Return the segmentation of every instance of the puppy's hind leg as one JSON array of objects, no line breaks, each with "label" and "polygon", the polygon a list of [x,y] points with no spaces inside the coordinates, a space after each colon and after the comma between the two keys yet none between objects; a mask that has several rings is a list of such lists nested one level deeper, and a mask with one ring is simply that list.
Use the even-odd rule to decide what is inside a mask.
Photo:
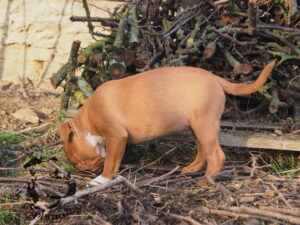
[{"label": "puppy's hind leg", "polygon": [[202,150],[201,151],[201,146],[199,141],[198,141],[197,137],[194,131],[195,143],[196,141],[197,152],[195,160],[189,165],[186,167],[184,167],[181,173],[183,174],[190,173],[195,173],[199,171],[202,167],[204,167],[206,161],[205,156]]},{"label": "puppy's hind leg", "polygon": [[[199,140],[204,154],[206,158],[207,162],[207,169],[205,175],[206,176],[213,175],[219,173],[223,167],[225,160],[225,155],[219,144],[219,123],[215,121],[211,121],[208,126],[204,126],[205,130],[202,134]],[[199,184],[207,183],[208,179],[204,179],[199,182]]]},{"label": "puppy's hind leg", "polygon": [[[201,118],[201,121],[194,121],[191,125],[196,140],[197,148],[197,155],[195,160],[187,167],[183,169],[182,173],[191,173],[196,172],[202,168],[206,162],[207,164],[207,170],[205,176],[219,173],[221,170],[225,161],[225,156],[219,144],[218,135],[219,137],[219,124],[217,119],[209,118]],[[199,184],[202,184],[208,181],[207,179],[199,181]]]},{"label": "puppy's hind leg", "polygon": [[182,173],[182,174],[189,173],[193,173],[197,172],[202,168],[205,166],[207,160],[206,157],[205,152],[203,148],[204,147],[202,142],[206,139],[205,135],[209,136],[207,129],[208,128],[208,124],[205,119],[200,121],[196,119],[192,121],[191,126],[192,131],[195,139],[197,150],[197,154],[195,160],[188,166],[183,168]]}]

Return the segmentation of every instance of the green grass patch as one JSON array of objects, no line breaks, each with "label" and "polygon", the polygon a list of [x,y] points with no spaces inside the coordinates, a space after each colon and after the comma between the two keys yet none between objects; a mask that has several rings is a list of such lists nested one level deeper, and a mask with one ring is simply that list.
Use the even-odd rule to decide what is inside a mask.
[{"label": "green grass patch", "polygon": [[[17,213],[12,210],[6,209],[2,207],[0,207],[0,225],[12,224],[11,222],[19,219]],[[0,198],[0,203],[9,203],[11,200],[9,195],[4,195],[4,196]]]},{"label": "green grass patch", "polygon": [[13,132],[4,132],[0,131],[0,146],[2,145],[4,147],[8,147],[12,145],[13,144],[15,144],[23,141],[27,138],[25,136],[17,134]]},{"label": "green grass patch", "polygon": [[[12,146],[12,145],[23,141],[27,138],[25,136],[17,134],[13,132],[4,132],[0,131],[0,148],[8,148]],[[10,160],[12,160],[12,158],[10,155],[0,152],[0,160],[1,158],[0,164],[4,163],[2,162],[7,162]],[[16,172],[12,171],[9,171],[11,172],[6,172],[1,175],[3,175],[4,174],[14,176],[12,175]],[[0,223],[1,225],[1,221]]]},{"label": "green grass patch", "polygon": [[0,225],[4,225],[11,224],[11,221],[14,220],[18,219],[19,218],[16,212],[2,208],[0,208]]},{"label": "green grass patch", "polygon": [[[281,153],[277,155],[271,160],[271,167],[274,172],[279,173],[286,171],[293,170],[300,168],[300,162],[294,154],[283,154]],[[297,172],[290,171],[292,172],[282,173],[283,174],[287,176],[287,177],[292,178],[297,175],[300,175],[300,171],[295,171]]]}]

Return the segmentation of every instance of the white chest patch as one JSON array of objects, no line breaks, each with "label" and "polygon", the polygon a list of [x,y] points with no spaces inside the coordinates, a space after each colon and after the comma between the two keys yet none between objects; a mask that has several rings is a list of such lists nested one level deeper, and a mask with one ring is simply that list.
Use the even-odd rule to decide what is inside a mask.
[{"label": "white chest patch", "polygon": [[87,136],[86,135],[86,140],[94,147],[97,154],[104,158],[107,156],[105,146],[105,139],[104,137],[91,135],[89,132]]}]

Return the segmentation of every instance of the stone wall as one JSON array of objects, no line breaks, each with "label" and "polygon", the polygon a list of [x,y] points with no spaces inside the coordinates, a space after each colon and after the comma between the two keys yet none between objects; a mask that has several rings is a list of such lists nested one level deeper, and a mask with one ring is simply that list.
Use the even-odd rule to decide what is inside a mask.
[{"label": "stone wall", "polygon": [[[82,2],[74,0],[0,0],[0,81],[9,81],[18,82],[28,77],[37,84],[41,81],[45,81],[67,61],[71,45],[73,40],[79,40],[82,42],[81,46],[84,47],[93,41],[88,31],[86,24],[81,22],[72,22],[68,19],[73,15],[80,16],[84,16],[85,12],[82,6]],[[120,2],[103,1],[97,0],[89,0],[88,2],[106,9],[113,11],[114,7],[120,4]],[[108,17],[108,14],[95,8],[90,5],[91,16]],[[99,27],[97,31],[101,31],[100,24],[94,24]]]}]

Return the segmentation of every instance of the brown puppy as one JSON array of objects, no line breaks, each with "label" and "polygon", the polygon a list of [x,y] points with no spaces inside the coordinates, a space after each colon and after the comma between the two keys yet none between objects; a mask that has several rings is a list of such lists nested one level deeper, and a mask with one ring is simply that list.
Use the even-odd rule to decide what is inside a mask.
[{"label": "brown puppy", "polygon": [[64,150],[69,161],[81,170],[97,170],[104,160],[104,168],[101,176],[96,177],[90,184],[94,185],[106,182],[114,177],[118,171],[125,149],[126,143],[139,143],[163,135],[190,127],[194,134],[197,147],[197,155],[195,160],[188,166],[183,169],[182,173],[191,173],[199,171],[207,162],[207,169],[205,176],[219,173],[223,166],[225,157],[218,140],[220,118],[224,110],[225,96],[224,92],[235,95],[243,95],[253,93],[262,87],[275,64],[275,59],[265,67],[256,81],[249,85],[232,83],[205,70],[199,68],[185,67],[167,67],[152,70],[122,79],[107,82],[98,88],[92,96],[81,109],[75,119],[61,125],[58,130],[64,142]]}]

